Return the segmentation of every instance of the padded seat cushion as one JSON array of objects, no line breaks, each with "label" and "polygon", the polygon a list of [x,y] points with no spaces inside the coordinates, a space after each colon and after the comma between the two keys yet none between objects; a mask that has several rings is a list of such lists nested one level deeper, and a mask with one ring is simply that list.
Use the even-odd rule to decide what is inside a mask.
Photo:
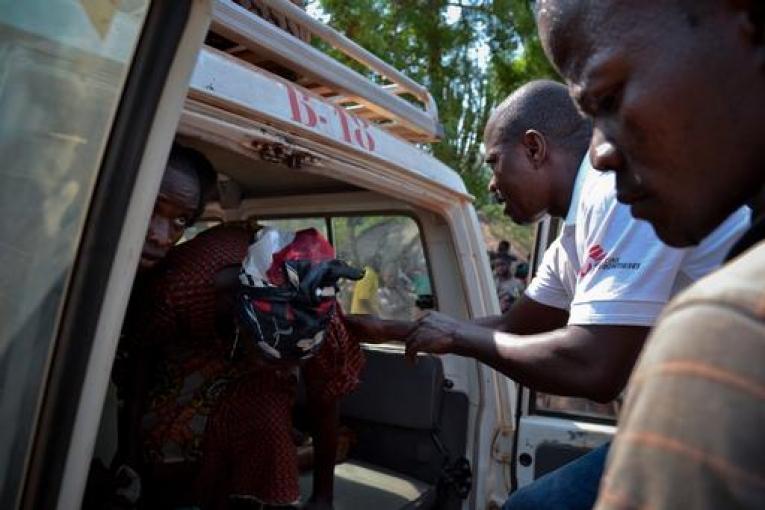
[{"label": "padded seat cushion", "polygon": [[433,430],[438,421],[443,390],[444,374],[441,360],[432,355],[418,356],[416,365],[412,366],[404,357],[401,352],[388,352],[371,348],[365,348],[366,366],[361,375],[361,383],[357,389],[341,401],[341,416],[382,425],[387,425],[417,430]]}]

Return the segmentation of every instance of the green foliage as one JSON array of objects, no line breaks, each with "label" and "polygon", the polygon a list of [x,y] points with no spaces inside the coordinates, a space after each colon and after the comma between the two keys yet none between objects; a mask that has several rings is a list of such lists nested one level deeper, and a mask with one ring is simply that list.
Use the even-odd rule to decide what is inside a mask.
[{"label": "green foliage", "polygon": [[[353,0],[314,0],[328,17],[329,23],[358,43],[427,87],[436,99],[445,133],[444,140],[429,147],[434,156],[459,172],[480,208],[488,203],[487,185],[491,175],[483,163],[481,148],[483,129],[493,107],[518,86],[531,79],[554,75],[539,45],[533,15],[528,0]],[[362,73],[369,73],[355,64],[350,64]],[[347,61],[341,54],[335,53],[336,58]]]},{"label": "green foliage", "polygon": [[[490,236],[487,235],[487,244],[489,236],[496,241],[504,239],[510,240],[513,246],[517,252],[525,256],[530,256],[534,242],[534,237],[536,229],[531,225],[519,225],[512,222],[508,217],[504,215],[503,206],[498,204],[486,204],[481,209],[481,213],[484,217],[488,226]],[[488,247],[495,250],[496,246],[492,244]]]}]

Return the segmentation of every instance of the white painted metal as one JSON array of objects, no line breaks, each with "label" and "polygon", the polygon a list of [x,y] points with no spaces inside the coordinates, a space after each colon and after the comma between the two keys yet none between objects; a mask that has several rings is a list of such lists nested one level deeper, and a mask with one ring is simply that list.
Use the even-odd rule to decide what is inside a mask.
[{"label": "white painted metal", "polygon": [[[273,61],[283,63],[288,67],[329,86],[332,90],[387,116],[389,120],[406,127],[419,135],[419,141],[436,141],[443,133],[432,97],[428,96],[426,104],[427,111],[421,110],[383,86],[377,84],[304,42],[232,2],[221,0],[215,0],[212,29],[248,49]],[[403,75],[399,73],[395,76],[398,87],[417,88],[413,92],[415,96],[420,97],[422,87],[413,82],[409,86],[405,81]]]},{"label": "white painted metal", "polygon": [[244,118],[237,121],[237,127],[247,127],[245,119],[256,120],[282,129],[298,138],[316,142],[323,146],[335,148],[346,154],[372,161],[391,163],[410,174],[417,174],[422,178],[466,196],[467,191],[462,180],[455,171],[412,144],[362,119],[294,84],[239,61],[222,52],[206,48],[200,53],[190,86],[190,97],[197,101],[218,107],[221,113],[204,111],[207,117],[230,123],[230,112]]},{"label": "white painted metal", "polygon": [[81,395],[77,404],[77,412],[57,506],[58,510],[68,510],[80,508],[103,408],[118,340],[147,227],[164,168],[183,104],[185,93],[198,50],[204,39],[211,16],[210,0],[195,0],[175,60],[172,65],[160,99],[158,111],[153,122],[113,264],[103,302]]},{"label": "white painted metal", "polygon": [[516,458],[523,454],[528,454],[532,460],[531,465],[525,466],[518,463],[517,468],[518,487],[522,487],[534,481],[534,473],[537,448],[544,443],[557,443],[562,445],[589,448],[594,448],[610,440],[615,432],[615,426],[579,421],[556,417],[550,417],[538,416],[523,416],[520,421]]}]

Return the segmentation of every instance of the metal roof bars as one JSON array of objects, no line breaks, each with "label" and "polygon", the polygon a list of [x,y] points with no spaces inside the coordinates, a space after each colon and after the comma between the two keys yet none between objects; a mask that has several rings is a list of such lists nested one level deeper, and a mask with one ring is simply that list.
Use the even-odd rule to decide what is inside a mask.
[{"label": "metal roof bars", "polygon": [[[298,38],[229,0],[215,0],[211,31],[235,44],[223,50],[234,57],[267,69],[274,64],[290,73],[290,78],[307,89],[402,138],[417,143],[438,141],[443,135],[443,129],[439,121],[436,103],[427,89],[335,30],[315,19],[288,0],[258,0],[262,4],[278,12],[310,33],[381,76],[388,84],[378,84]],[[401,97],[407,95],[415,98],[422,106]]]}]

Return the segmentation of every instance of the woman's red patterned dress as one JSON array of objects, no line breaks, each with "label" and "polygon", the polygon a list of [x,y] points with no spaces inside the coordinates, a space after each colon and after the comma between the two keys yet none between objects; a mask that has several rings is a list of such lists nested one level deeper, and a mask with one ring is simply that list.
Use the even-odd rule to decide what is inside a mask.
[{"label": "woman's red patterned dress", "polygon": [[[292,410],[296,395],[297,370],[277,369],[254,361],[252,356],[232,357],[232,334],[220,334],[232,321],[215,286],[216,276],[225,268],[240,265],[253,238],[252,230],[236,227],[214,227],[172,250],[152,280],[145,314],[134,337],[142,350],[150,353],[156,364],[148,408],[142,422],[144,458],[147,463],[154,467],[180,462],[199,466],[195,480],[189,480],[197,494],[203,494],[213,508],[223,505],[229,496],[238,496],[273,505],[291,504],[299,499],[297,459],[292,433]],[[339,312],[332,321],[325,341],[317,355],[301,368],[307,384],[318,390],[310,392],[322,399],[336,400],[355,389],[364,361],[358,342],[351,339]]]}]

